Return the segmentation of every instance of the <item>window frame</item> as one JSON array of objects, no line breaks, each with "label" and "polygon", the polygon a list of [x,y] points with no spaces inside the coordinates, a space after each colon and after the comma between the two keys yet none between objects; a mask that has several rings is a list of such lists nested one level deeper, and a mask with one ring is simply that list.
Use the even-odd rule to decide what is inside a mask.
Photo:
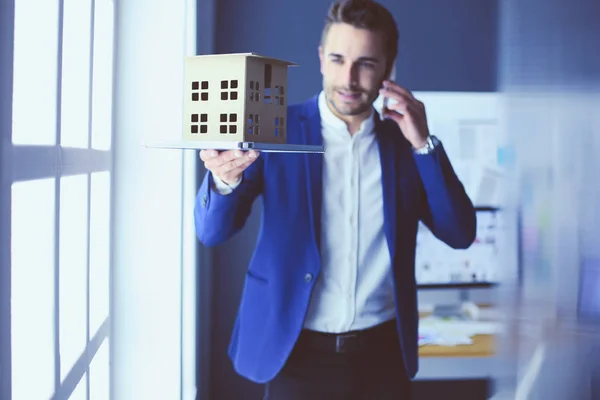
[{"label": "window frame", "polygon": [[[6,366],[11,364],[11,311],[10,307],[11,289],[10,253],[11,249],[10,241],[11,223],[11,189],[12,163],[10,159],[11,155],[9,147],[12,142],[12,101],[13,75],[14,23],[15,7],[14,0],[0,1],[0,37],[4,38],[0,43],[0,96],[4,99],[0,103],[0,326],[4,327],[0,331],[0,366]],[[0,372],[0,398],[11,398],[11,383],[12,379],[11,368],[1,367]]]}]

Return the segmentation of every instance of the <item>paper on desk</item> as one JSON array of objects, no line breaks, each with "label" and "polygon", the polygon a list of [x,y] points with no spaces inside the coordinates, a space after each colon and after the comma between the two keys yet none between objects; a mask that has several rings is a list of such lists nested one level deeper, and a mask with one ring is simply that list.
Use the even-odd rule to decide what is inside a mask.
[{"label": "paper on desk", "polygon": [[419,335],[418,346],[430,345],[447,346],[467,345],[472,343],[471,338],[465,335],[456,335],[438,331],[432,328],[419,328]]},{"label": "paper on desk", "polygon": [[494,334],[500,331],[499,325],[491,322],[471,321],[466,321],[451,319],[445,319],[434,317],[428,317],[420,320],[419,331],[419,346],[429,344],[433,345],[446,346],[467,345],[472,343],[472,337],[479,334]]}]

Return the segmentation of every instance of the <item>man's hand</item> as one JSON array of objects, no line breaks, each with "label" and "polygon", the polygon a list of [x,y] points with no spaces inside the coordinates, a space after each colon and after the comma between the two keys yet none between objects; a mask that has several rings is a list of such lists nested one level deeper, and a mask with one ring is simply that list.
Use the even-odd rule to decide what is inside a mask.
[{"label": "man's hand", "polygon": [[395,100],[397,103],[386,106],[383,111],[383,116],[391,119],[397,123],[406,138],[414,148],[420,148],[426,145],[429,132],[424,104],[415,98],[410,91],[391,81],[384,81],[383,87],[380,91],[383,97]]},{"label": "man's hand", "polygon": [[231,150],[219,152],[215,150],[202,150],[199,155],[204,164],[205,168],[210,171],[213,175],[229,185],[236,183],[240,178],[244,170],[250,166],[258,157],[259,153],[255,151],[242,152],[241,150]]}]

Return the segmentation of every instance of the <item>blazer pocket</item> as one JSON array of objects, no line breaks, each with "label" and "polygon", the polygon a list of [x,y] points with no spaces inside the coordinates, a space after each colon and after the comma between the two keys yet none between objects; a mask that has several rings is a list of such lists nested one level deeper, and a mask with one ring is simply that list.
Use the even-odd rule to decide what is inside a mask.
[{"label": "blazer pocket", "polygon": [[268,280],[267,278],[257,274],[254,271],[248,270],[246,274],[249,279],[253,280],[258,283],[261,284],[265,285],[268,284]]}]

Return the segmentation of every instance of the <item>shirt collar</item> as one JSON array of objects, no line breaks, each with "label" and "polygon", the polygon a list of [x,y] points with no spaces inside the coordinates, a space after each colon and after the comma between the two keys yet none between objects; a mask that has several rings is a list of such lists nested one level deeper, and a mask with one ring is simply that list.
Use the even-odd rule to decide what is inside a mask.
[{"label": "shirt collar", "polygon": [[[327,104],[327,102],[324,91],[321,91],[319,95],[318,102],[319,110],[321,118],[323,123],[335,129],[341,129],[347,132],[347,124],[343,121],[332,112]],[[371,112],[369,116],[362,122],[360,128],[355,134],[358,135],[365,133],[370,133],[373,131],[375,123],[374,118],[374,109],[375,108],[371,107]]]}]

